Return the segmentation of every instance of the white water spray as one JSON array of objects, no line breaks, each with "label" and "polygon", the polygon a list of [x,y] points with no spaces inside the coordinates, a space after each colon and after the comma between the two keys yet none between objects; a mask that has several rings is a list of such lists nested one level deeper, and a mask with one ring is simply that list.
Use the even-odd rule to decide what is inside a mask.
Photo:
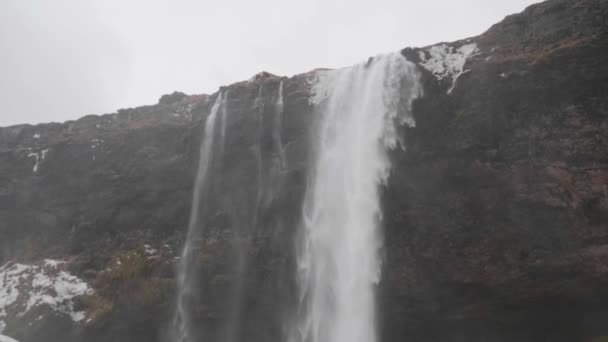
[{"label": "white water spray", "polygon": [[301,294],[302,316],[293,340],[305,342],[373,342],[377,341],[375,310],[375,289],[380,279],[380,265],[379,250],[381,246],[380,222],[381,216],[379,187],[388,177],[390,166],[386,150],[397,146],[396,124],[414,124],[410,109],[412,101],[422,93],[415,66],[397,53],[375,57],[366,63],[343,69],[319,73],[312,101],[318,106],[320,117],[316,150],[316,157],[303,208],[303,229],[298,259],[298,270]]},{"label": "white water spray", "polygon": [[[213,159],[215,128],[215,122],[219,111],[223,104],[222,93],[220,92],[206,120],[203,139],[200,149],[198,168],[195,181],[187,235],[178,268],[177,283],[177,305],[174,320],[172,341],[177,342],[191,342],[195,339],[192,328],[197,325],[192,319],[191,314],[192,310],[190,306],[196,295],[196,269],[194,243],[200,238],[201,232],[200,220],[201,216],[201,202],[208,191],[208,175]],[[225,114],[223,112],[222,125],[224,127]],[[221,139],[223,139],[223,127],[221,127]]]}]

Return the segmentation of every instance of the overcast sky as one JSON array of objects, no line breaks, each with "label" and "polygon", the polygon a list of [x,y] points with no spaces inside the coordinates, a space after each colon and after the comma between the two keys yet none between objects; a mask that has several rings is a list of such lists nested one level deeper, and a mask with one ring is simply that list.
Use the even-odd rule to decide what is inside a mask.
[{"label": "overcast sky", "polygon": [[378,53],[398,50],[407,46],[421,46],[478,35],[508,14],[519,12],[535,1],[529,0],[296,0],[222,0],[218,1],[172,0],[159,1],[151,0],[0,0],[0,126],[22,123],[32,123],[69,120],[91,113],[104,114],[122,108],[155,103],[161,95],[177,90],[191,94],[215,92],[219,86],[246,79],[263,70],[287,76],[321,67],[340,67],[356,63]]}]

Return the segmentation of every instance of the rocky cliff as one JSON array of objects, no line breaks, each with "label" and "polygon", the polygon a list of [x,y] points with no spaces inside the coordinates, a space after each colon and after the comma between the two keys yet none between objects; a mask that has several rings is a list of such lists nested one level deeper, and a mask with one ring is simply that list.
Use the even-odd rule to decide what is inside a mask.
[{"label": "rocky cliff", "polygon": [[[384,268],[379,290],[382,341],[591,341],[608,335],[608,62],[608,0],[548,0],[507,18],[478,37],[421,48],[406,48],[402,52],[421,72],[425,95],[413,103],[416,127],[401,129],[404,148],[391,151],[393,170],[383,194]],[[175,298],[175,267],[185,235],[204,122],[218,94],[194,96],[176,93],[162,97],[158,104],[68,122],[0,128],[0,265],[0,333],[25,341],[164,341]],[[201,293],[197,318],[208,341],[282,341],[295,303],[294,245],[307,178],[312,135],[316,114],[309,100],[316,71],[286,79],[263,72],[248,81],[220,88],[226,98],[226,133],[221,162],[214,165],[204,236],[195,244],[200,255]],[[279,118],[276,107],[281,82],[283,86],[284,110]]]}]

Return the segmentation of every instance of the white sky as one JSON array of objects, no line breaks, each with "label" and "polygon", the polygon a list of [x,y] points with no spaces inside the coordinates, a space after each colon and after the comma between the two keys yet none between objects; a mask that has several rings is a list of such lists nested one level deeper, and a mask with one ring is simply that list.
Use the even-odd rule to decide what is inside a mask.
[{"label": "white sky", "polygon": [[0,126],[22,123],[33,123],[74,119],[89,113],[102,114],[121,108],[155,103],[161,95],[177,90],[191,94],[215,92],[219,86],[247,79],[261,70],[287,76],[321,67],[337,67],[350,65],[382,52],[395,51],[408,46],[421,46],[478,35],[505,16],[522,10],[535,0],[297,0],[222,0],[216,1],[196,0],[0,0]]}]

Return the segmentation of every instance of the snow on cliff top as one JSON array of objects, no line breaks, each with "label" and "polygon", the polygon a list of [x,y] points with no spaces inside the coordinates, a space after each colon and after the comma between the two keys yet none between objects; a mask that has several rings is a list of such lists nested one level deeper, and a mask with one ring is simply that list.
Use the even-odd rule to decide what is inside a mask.
[{"label": "snow on cliff top", "polygon": [[[69,316],[75,323],[85,318],[85,313],[74,309],[73,299],[78,296],[93,293],[92,289],[82,280],[70,274],[65,270],[66,263],[62,261],[47,259],[43,263],[32,264],[8,263],[0,268],[0,334],[6,326],[5,320],[8,316],[15,317],[20,317],[26,314],[33,308],[44,305],[48,306],[55,312]],[[4,342],[1,338],[0,342]]]},{"label": "snow on cliff top", "polygon": [[479,51],[476,43],[464,45],[457,49],[454,49],[454,47],[443,44],[433,46],[423,51],[419,51],[420,65],[432,73],[438,80],[442,80],[447,77],[451,78],[452,84],[448,92],[449,95],[453,90],[456,84],[458,77],[467,72],[464,68],[467,59],[474,55]]}]

